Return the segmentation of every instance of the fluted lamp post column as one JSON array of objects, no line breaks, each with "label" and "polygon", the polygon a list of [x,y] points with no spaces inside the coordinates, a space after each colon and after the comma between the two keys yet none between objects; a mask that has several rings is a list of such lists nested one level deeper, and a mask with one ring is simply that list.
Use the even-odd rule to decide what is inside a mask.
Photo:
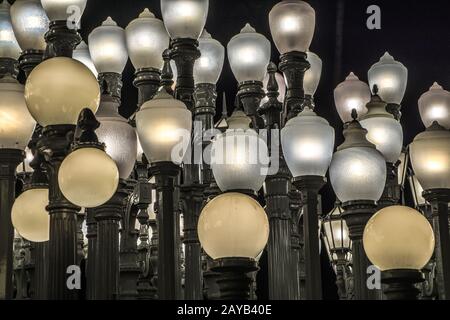
[{"label": "fluted lamp post column", "polygon": [[418,300],[418,296],[420,291],[416,285],[424,281],[423,275],[421,271],[429,261],[433,254],[435,244],[435,240],[432,227],[425,217],[417,211],[408,207],[400,206],[392,206],[383,209],[376,213],[368,222],[365,228],[363,237],[364,247],[368,257],[381,271],[381,282],[385,285],[383,290],[387,300]]},{"label": "fluted lamp post column", "polygon": [[293,181],[294,186],[301,192],[304,206],[304,215],[303,219],[304,233],[305,266],[306,280],[306,299],[311,300],[321,300],[322,296],[322,288],[319,245],[318,214],[318,192],[326,183],[325,177],[333,155],[335,132],[325,119],[318,117],[310,108],[306,108],[296,117],[291,119],[281,131],[281,141],[286,162],[294,178]]}]

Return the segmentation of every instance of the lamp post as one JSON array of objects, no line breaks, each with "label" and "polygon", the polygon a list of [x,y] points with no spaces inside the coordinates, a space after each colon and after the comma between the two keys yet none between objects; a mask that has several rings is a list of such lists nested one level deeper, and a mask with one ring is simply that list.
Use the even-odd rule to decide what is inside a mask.
[{"label": "lamp post", "polygon": [[281,141],[286,162],[294,178],[293,181],[294,186],[301,192],[304,205],[304,215],[303,219],[304,233],[305,266],[306,280],[306,299],[311,300],[320,300],[322,297],[322,287],[320,263],[318,224],[318,193],[325,183],[325,176],[332,158],[334,146],[334,139],[335,135],[334,130],[325,119],[318,117],[310,108],[305,108],[298,116],[288,121],[281,132]]},{"label": "lamp post", "polygon": [[220,291],[220,299],[225,300],[249,300],[252,281],[250,273],[258,270],[256,259],[267,243],[269,232],[269,223],[263,208],[251,197],[238,193],[230,192],[217,196],[206,205],[199,218],[198,231],[200,241],[205,252],[213,259],[211,269],[212,271],[220,273],[217,283]]},{"label": "lamp post", "polygon": [[436,239],[436,259],[437,263],[439,296],[442,300],[450,300],[450,241],[448,215],[448,204],[450,201],[450,169],[449,165],[450,161],[450,132],[436,122],[425,131],[418,135],[410,146],[410,155],[413,168],[418,180],[424,189],[423,197],[432,205],[432,224]]},{"label": "lamp post", "polygon": [[375,211],[376,203],[382,195],[386,179],[386,166],[384,156],[366,138],[367,130],[363,129],[357,119],[356,111],[352,112],[353,121],[346,124],[344,131],[345,140],[334,155],[330,167],[330,180],[337,197],[343,202],[343,217],[348,225],[350,238],[353,244],[352,248],[355,296],[356,300],[368,300],[374,297],[374,293],[369,291],[366,284],[367,270],[369,263],[363,248],[362,239],[364,227]]},{"label": "lamp post", "polygon": [[368,222],[364,231],[364,248],[367,253],[369,259],[381,270],[381,281],[385,286],[383,291],[388,300],[417,300],[420,290],[414,285],[424,281],[423,276],[420,271],[429,261],[433,254],[435,243],[432,227],[424,216],[415,210],[407,207],[399,206],[392,206],[383,209],[376,213]]}]

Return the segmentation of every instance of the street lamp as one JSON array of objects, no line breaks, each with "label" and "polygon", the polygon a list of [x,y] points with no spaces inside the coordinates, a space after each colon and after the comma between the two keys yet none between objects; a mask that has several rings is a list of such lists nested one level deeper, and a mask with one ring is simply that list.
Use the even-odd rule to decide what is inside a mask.
[{"label": "street lamp", "polygon": [[377,85],[381,99],[387,103],[387,110],[394,116],[397,121],[401,119],[400,105],[405,94],[408,78],[408,69],[401,63],[395,60],[387,51],[380,59],[381,60],[373,65],[368,72],[368,77],[370,88],[374,88],[374,85]]},{"label": "street lamp", "polygon": [[317,240],[319,237],[317,225],[319,224],[317,209],[318,203],[318,193],[325,184],[325,176],[331,161],[333,154],[335,133],[333,129],[324,118],[318,117],[310,108],[305,108],[298,116],[288,121],[281,132],[281,139],[285,160],[294,178],[293,183],[298,190],[302,193],[302,198],[304,202],[304,226],[306,273],[307,278],[306,285],[306,297],[310,300],[320,300],[322,296],[321,275],[317,270],[320,270],[320,261],[319,244]]},{"label": "street lamp", "polygon": [[[278,96],[277,98],[279,102],[283,103],[285,98],[286,92],[286,83],[284,77],[281,73],[277,72],[275,72],[275,77],[278,87]],[[266,72],[266,76],[264,78],[263,82],[263,86],[265,93],[266,96],[261,100],[261,106],[268,102],[269,100],[268,94],[269,92],[268,88],[269,84],[270,74]]]},{"label": "street lamp", "polygon": [[348,225],[350,238],[353,243],[354,276],[355,286],[355,293],[356,299],[361,300],[370,299],[370,295],[366,283],[368,262],[362,245],[363,228],[374,212],[375,207],[383,192],[386,180],[386,164],[383,155],[377,150],[375,146],[366,139],[367,130],[363,129],[358,121],[356,112],[352,112],[352,116],[354,120],[346,125],[344,132],[345,141],[337,150],[333,157],[330,167],[330,176],[331,184],[337,196],[343,203],[344,212],[343,217]]},{"label": "street lamp", "polygon": [[200,241],[204,250],[213,260],[212,271],[221,273],[221,277],[217,282],[219,286],[221,299],[230,300],[242,300],[249,299],[251,279],[247,274],[258,270],[256,259],[267,244],[269,233],[269,223],[265,211],[256,200],[243,194],[231,192],[217,196],[206,205],[200,215],[198,226],[198,233]]},{"label": "street lamp", "polygon": [[402,206],[392,206],[383,209],[376,213],[368,222],[364,231],[364,248],[370,261],[381,270],[381,281],[386,285],[383,290],[388,300],[416,300],[420,290],[414,285],[424,281],[423,276],[420,271],[429,261],[433,254],[435,243],[434,235],[431,226],[425,217],[414,209]]},{"label": "street lamp", "polygon": [[98,72],[93,62],[90,54],[88,45],[83,41],[82,40],[78,46],[77,46],[73,52],[73,59],[74,59],[82,63],[91,70],[91,71],[96,78],[98,77]]},{"label": "street lamp", "polygon": [[419,100],[419,108],[420,114],[422,121],[427,128],[431,126],[436,120],[439,124],[447,129],[450,129],[450,92],[446,90],[436,82],[435,82],[428,92],[424,93]]},{"label": "street lamp", "polygon": [[344,123],[352,120],[351,113],[353,109],[355,109],[359,117],[365,115],[368,111],[366,107],[371,98],[370,90],[368,86],[365,82],[360,81],[358,77],[352,72],[351,72],[347,78],[335,88],[334,92],[334,96],[336,108],[340,117]]},{"label": "street lamp", "polygon": [[3,0],[0,4],[0,76],[4,77],[3,76],[7,74],[15,75],[18,73],[17,68],[17,59],[19,58],[21,50],[15,37],[12,25],[10,13],[10,6],[8,1]]},{"label": "street lamp", "polygon": [[312,109],[314,109],[314,96],[316,92],[321,78],[322,70],[322,61],[318,55],[308,50],[307,55],[307,59],[310,64],[310,68],[305,72],[303,84],[304,86],[305,99],[308,106]]}]

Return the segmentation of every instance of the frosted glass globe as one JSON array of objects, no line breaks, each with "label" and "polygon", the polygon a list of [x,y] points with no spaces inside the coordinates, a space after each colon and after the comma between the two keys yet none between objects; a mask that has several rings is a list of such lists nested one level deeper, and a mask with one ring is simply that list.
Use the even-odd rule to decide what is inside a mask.
[{"label": "frosted glass globe", "polygon": [[255,259],[265,247],[267,243],[269,234],[269,224],[267,216],[264,210],[257,201],[250,197],[239,193],[225,193],[216,197],[207,204],[201,212],[198,224],[198,234],[201,245],[207,254],[213,259],[239,257]]},{"label": "frosted glass globe", "polygon": [[446,130],[442,127],[436,128],[433,126],[426,131],[418,135],[410,146],[410,158],[415,173],[424,190],[437,189],[450,189],[450,132]]},{"label": "frosted glass globe", "polygon": [[71,58],[61,57],[56,57],[44,61],[34,68],[27,80],[25,87],[25,99],[29,110],[31,114],[41,126],[64,124],[76,124],[80,113],[85,108],[89,108],[95,113],[97,110],[100,100],[100,89],[97,80],[89,69],[80,62]]},{"label": "frosted glass globe", "polygon": [[233,190],[252,190],[256,192],[260,190],[266,178],[268,169],[269,161],[268,150],[266,142],[259,137],[254,130],[247,130],[238,129],[234,130],[229,130],[224,134],[218,135],[211,145],[211,167],[217,184],[222,191]]},{"label": "frosted glass globe", "polygon": [[[285,99],[286,91],[286,84],[284,76],[280,73],[276,72],[278,73],[275,73],[275,77],[278,85],[278,91],[279,95],[277,99],[278,99],[278,101],[283,103]],[[269,79],[269,75],[267,72],[264,78],[263,83],[264,90],[267,95],[268,92],[267,87]],[[265,104],[269,99],[266,95],[261,101],[261,105]]]},{"label": "frosted glass globe", "polygon": [[51,21],[65,21],[67,20],[72,21],[76,24],[78,24],[83,14],[86,7],[87,0],[41,0],[41,3],[47,15]]},{"label": "frosted glass globe", "polygon": [[263,81],[270,60],[271,52],[271,45],[265,36],[256,32],[255,29],[248,24],[246,25],[239,34],[235,35],[230,41],[227,46],[228,58],[234,75],[239,83],[246,81]]},{"label": "frosted glass globe", "polygon": [[130,22],[130,24],[125,28],[126,36],[126,41],[129,55],[135,69],[148,68],[162,69],[163,65],[163,59],[162,57],[163,51],[169,47],[169,37],[162,21],[154,17],[154,14],[147,9],[145,9],[139,16],[138,18]]},{"label": "frosted glass globe", "polygon": [[97,207],[107,202],[113,196],[117,189],[119,180],[119,171],[113,159],[103,151],[97,148],[81,148],[72,152],[66,157],[62,163],[58,173],[58,182],[62,193],[69,201],[78,206],[86,208],[92,208]]},{"label": "frosted glass globe", "polygon": [[126,43],[125,32],[123,28],[119,27],[115,21],[109,16],[102,24],[102,25],[96,28],[90,33],[88,38],[91,57],[94,64],[99,73],[103,73],[112,72],[120,74],[122,73],[128,60],[128,55]]},{"label": "frosted glass globe", "polygon": [[424,93],[419,100],[419,108],[420,114],[422,121],[427,128],[431,126],[436,120],[440,125],[446,127],[444,128],[450,129],[450,92],[443,89],[444,88],[435,82],[428,92]]},{"label": "frosted glass globe", "polygon": [[379,62],[373,65],[368,72],[369,85],[372,90],[375,85],[378,87],[378,94],[386,103],[401,104],[406,91],[408,76],[408,70],[403,64],[395,60],[387,51],[381,58]]},{"label": "frosted glass globe", "polygon": [[272,37],[278,50],[281,54],[294,51],[305,52],[308,50],[313,38],[315,27],[315,10],[306,2],[298,0],[286,0],[278,3],[273,7],[269,14],[269,21]]},{"label": "frosted glass globe", "polygon": [[9,149],[17,149],[24,150],[30,140],[34,130],[36,123],[28,110],[24,97],[24,87],[16,80],[9,76],[0,79],[0,149],[8,148]]},{"label": "frosted glass globe", "polygon": [[381,153],[375,149],[364,147],[355,147],[337,151],[334,155],[330,167],[330,180],[337,197],[343,202],[361,200],[378,201],[381,197],[385,186],[386,178],[386,165],[385,160]]},{"label": "frosted glass globe", "polygon": [[164,23],[168,33],[172,39],[188,38],[197,40],[201,34],[206,22],[209,5],[209,0],[161,0],[161,9]]},{"label": "frosted glass globe", "polygon": [[435,244],[435,240],[433,230],[430,224],[422,214],[415,210],[408,207],[400,206],[392,206],[383,209],[376,213],[368,222],[365,228],[363,237],[364,249],[370,261],[382,271],[403,269],[420,270],[427,264],[433,255]]},{"label": "frosted glass globe", "polygon": [[33,242],[44,242],[49,240],[49,222],[50,218],[46,208],[49,203],[49,193],[48,188],[40,187],[27,190],[17,197],[13,205],[11,213],[11,218],[13,226],[22,237]]},{"label": "frosted glass globe", "polygon": [[46,44],[44,36],[48,29],[49,25],[49,20],[41,4],[41,0],[17,0],[11,7],[11,16],[14,33],[20,46],[23,51],[32,49],[37,50],[45,50]]},{"label": "frosted glass globe", "polygon": [[98,76],[98,71],[97,71],[93,62],[90,55],[89,48],[85,42],[81,40],[81,42],[76,48],[73,52],[73,59],[74,59],[84,64],[93,74],[97,79]]},{"label": "frosted glass globe", "polygon": [[200,58],[195,61],[194,68],[194,79],[196,84],[205,83],[216,84],[219,78],[222,71],[223,66],[225,57],[225,49],[220,42],[212,38],[210,34],[205,29],[202,34],[199,40],[199,49],[201,54]]},{"label": "frosted glass globe", "polygon": [[324,118],[318,117],[310,108],[306,108],[298,116],[288,121],[286,125],[281,131],[281,140],[283,152],[287,164],[294,178],[305,176],[325,176],[331,161],[333,155],[335,135],[334,130]]},{"label": "frosted glass globe", "polygon": [[307,54],[307,59],[310,64],[310,68],[305,72],[303,84],[304,86],[304,91],[305,95],[314,96],[318,87],[321,78],[322,68],[322,61],[319,56],[314,53],[309,51]]},{"label": "frosted glass globe", "polygon": [[10,6],[7,0],[3,0],[0,4],[0,58],[7,58],[18,59],[20,55],[21,50],[15,36],[12,25],[10,13]]},{"label": "frosted glass globe", "polygon": [[337,112],[338,110],[339,115],[344,123],[352,120],[351,115],[353,109],[356,109],[359,117],[364,116],[367,112],[366,104],[370,101],[371,97],[371,93],[369,88],[367,84],[359,80],[357,76],[352,72],[346,79],[346,80],[338,85],[334,91],[334,96]]}]

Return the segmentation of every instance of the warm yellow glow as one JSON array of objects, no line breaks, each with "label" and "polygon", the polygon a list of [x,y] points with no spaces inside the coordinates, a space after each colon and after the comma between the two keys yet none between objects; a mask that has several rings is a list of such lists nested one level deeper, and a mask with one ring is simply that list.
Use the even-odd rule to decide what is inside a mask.
[{"label": "warm yellow glow", "polygon": [[297,32],[300,30],[300,21],[297,17],[287,15],[289,16],[285,16],[281,19],[280,24],[281,30],[286,33]]},{"label": "warm yellow glow", "polygon": [[385,89],[390,88],[397,88],[398,86],[398,80],[394,78],[390,77],[384,77],[386,78],[382,78],[379,85],[380,87]]},{"label": "warm yellow glow", "polygon": [[376,145],[382,145],[387,142],[390,138],[387,131],[382,128],[372,128],[367,135],[368,140]]},{"label": "warm yellow glow", "polygon": [[15,41],[14,33],[8,30],[0,30],[0,41]]},{"label": "warm yellow glow", "polygon": [[175,10],[175,14],[179,16],[181,18],[193,18],[198,15],[199,7],[194,1],[184,1],[176,4],[173,8]]},{"label": "warm yellow glow", "polygon": [[198,61],[200,66],[204,68],[209,68],[211,64],[211,63],[208,57],[204,56],[206,57],[200,57]]},{"label": "warm yellow glow", "polygon": [[447,119],[449,115],[446,107],[442,105],[433,105],[435,106],[431,106],[428,112],[430,118],[435,119]]},{"label": "warm yellow glow", "polygon": [[256,50],[252,47],[247,47],[240,49],[238,52],[238,56],[241,61],[242,64],[254,63],[255,61],[255,56],[259,56],[260,54],[260,52]]},{"label": "warm yellow glow", "polygon": [[324,153],[323,147],[320,145],[318,141],[299,141],[298,145],[296,146],[295,151],[297,157],[302,159],[309,160],[321,159]]},{"label": "warm yellow glow", "polygon": [[350,172],[351,172],[353,176],[357,177],[361,176],[365,177],[366,175],[366,169],[363,162],[356,160],[352,162],[350,166]]},{"label": "warm yellow glow", "polygon": [[434,159],[430,159],[426,162],[425,166],[429,171],[434,173],[445,172],[448,170],[448,162],[446,165],[445,160],[446,159],[436,158]]}]

